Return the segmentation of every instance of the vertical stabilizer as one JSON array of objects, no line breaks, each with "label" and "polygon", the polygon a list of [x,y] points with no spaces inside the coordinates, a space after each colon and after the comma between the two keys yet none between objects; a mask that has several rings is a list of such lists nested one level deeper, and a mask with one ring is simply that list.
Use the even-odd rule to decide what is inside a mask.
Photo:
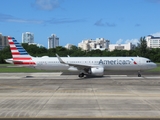
[{"label": "vertical stabilizer", "polygon": [[27,52],[22,46],[21,44],[16,41],[14,37],[8,37],[8,40],[11,52],[12,53],[13,61],[15,61],[14,64],[27,64],[25,65],[30,64],[34,64],[36,63],[32,61],[32,56],[30,56]]}]

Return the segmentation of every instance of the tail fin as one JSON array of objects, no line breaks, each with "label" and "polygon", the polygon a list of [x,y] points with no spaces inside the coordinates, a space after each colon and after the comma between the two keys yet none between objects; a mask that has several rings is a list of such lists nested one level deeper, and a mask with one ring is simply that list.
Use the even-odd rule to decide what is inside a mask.
[{"label": "tail fin", "polygon": [[35,64],[32,60],[32,56],[30,56],[27,52],[22,46],[21,44],[16,41],[14,37],[8,37],[9,44],[13,59],[15,65],[16,64]]}]

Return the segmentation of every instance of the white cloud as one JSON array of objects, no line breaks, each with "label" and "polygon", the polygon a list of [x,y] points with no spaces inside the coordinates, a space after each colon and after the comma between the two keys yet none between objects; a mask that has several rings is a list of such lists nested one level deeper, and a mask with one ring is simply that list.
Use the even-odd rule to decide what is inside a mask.
[{"label": "white cloud", "polygon": [[35,6],[39,9],[44,10],[52,10],[59,7],[59,0],[36,0],[35,2]]},{"label": "white cloud", "polygon": [[20,19],[16,18],[18,19],[8,19],[5,21],[9,22],[13,22],[22,23],[26,23],[39,24],[43,23],[43,21],[39,20],[30,20]]},{"label": "white cloud", "polygon": [[2,22],[11,22],[24,23],[38,24],[44,23],[43,22],[45,21],[41,20],[28,19],[18,18],[16,17],[11,15],[0,13],[0,17],[1,15],[0,20]]},{"label": "white cloud", "polygon": [[116,27],[116,24],[115,23],[103,22],[103,21],[102,17],[100,20],[96,21],[94,25],[103,27],[107,26],[108,27]]},{"label": "white cloud", "polygon": [[124,39],[118,39],[120,40],[116,41],[116,44],[122,44],[123,40]]},{"label": "white cloud", "polygon": [[123,39],[118,39],[120,40],[116,41],[116,44],[126,44],[131,43],[137,45],[138,42],[139,44],[139,40],[137,39],[128,39],[124,41]]},{"label": "white cloud", "polygon": [[137,45],[138,42],[139,44],[139,40],[137,39],[127,39],[125,42],[125,44],[130,43]]},{"label": "white cloud", "polygon": [[155,37],[160,37],[160,32],[155,32],[157,33],[150,34],[153,35]]}]

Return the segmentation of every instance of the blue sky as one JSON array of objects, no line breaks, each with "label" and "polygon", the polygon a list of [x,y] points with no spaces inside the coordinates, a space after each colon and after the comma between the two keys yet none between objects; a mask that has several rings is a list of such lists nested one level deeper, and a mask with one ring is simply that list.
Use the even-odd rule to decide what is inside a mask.
[{"label": "blue sky", "polygon": [[22,32],[30,32],[34,33],[34,41],[47,47],[48,38],[51,34],[55,34],[59,37],[61,46],[64,46],[68,43],[76,45],[80,42],[85,39],[91,39],[102,38],[109,39],[112,44],[119,43],[124,43],[131,42],[136,43],[139,39],[141,37],[149,35],[160,36],[160,0],[0,0],[1,7],[0,8],[0,33],[7,36],[12,36],[16,38],[21,43]]}]

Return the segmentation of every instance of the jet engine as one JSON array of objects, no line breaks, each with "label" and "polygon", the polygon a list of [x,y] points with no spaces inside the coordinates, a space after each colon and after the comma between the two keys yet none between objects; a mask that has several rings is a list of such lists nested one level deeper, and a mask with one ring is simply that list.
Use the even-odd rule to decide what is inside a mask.
[{"label": "jet engine", "polygon": [[90,70],[90,74],[96,76],[103,76],[104,72],[104,68],[102,67],[94,67],[96,68],[91,68]]},{"label": "jet engine", "polygon": [[72,67],[72,66],[67,69],[70,71],[77,71],[79,70],[75,67]]}]

